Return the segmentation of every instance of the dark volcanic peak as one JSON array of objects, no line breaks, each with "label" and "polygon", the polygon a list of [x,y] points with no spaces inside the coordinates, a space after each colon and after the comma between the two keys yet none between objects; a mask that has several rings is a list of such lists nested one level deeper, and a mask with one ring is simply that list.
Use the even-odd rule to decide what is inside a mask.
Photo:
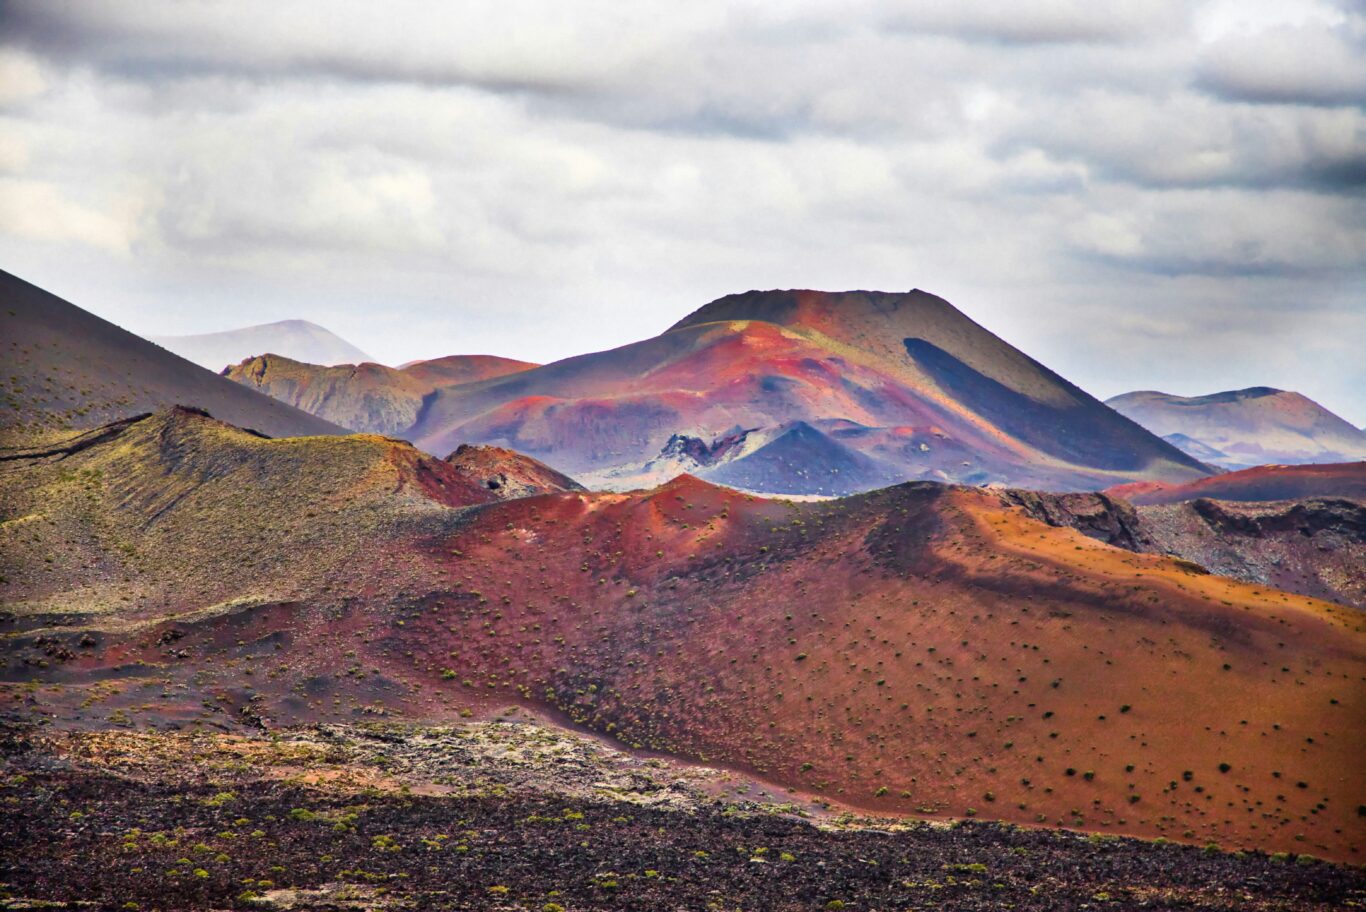
[{"label": "dark volcanic peak", "polygon": [[705,472],[706,480],[738,488],[784,494],[838,496],[890,485],[902,480],[900,475],[865,455],[851,449],[803,421],[797,421],[774,431],[771,439],[760,447]]},{"label": "dark volcanic peak", "polygon": [[1096,399],[984,329],[941,298],[917,289],[906,293],[790,291],[749,292],[715,300],[676,325],[674,329],[717,320],[759,320],[808,329],[875,354],[896,373],[923,386],[927,380],[934,392],[963,408],[990,427],[1066,462],[1109,471],[1140,471],[1157,457],[1202,472],[1203,464],[1175,448],[1153,440],[1149,434],[1105,409]]},{"label": "dark volcanic peak", "polygon": [[0,402],[0,428],[38,430],[96,427],[115,420],[181,403],[203,408],[239,426],[255,428],[274,437],[345,433],[341,427],[238,385],[9,274],[0,271],[0,337],[11,394]]}]

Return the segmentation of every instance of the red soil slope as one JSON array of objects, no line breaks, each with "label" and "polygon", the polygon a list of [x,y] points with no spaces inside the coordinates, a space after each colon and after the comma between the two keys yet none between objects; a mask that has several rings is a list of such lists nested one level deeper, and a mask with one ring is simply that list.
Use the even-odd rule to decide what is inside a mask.
[{"label": "red soil slope", "polygon": [[616,738],[626,745],[748,769],[777,783],[876,811],[985,817],[1359,859],[1366,857],[1359,759],[1366,748],[1366,634],[1361,613],[1209,575],[1171,558],[1130,553],[1033,520],[991,492],[914,484],[838,501],[795,504],[757,499],[687,477],[637,495],[561,493],[490,503],[488,489],[447,475],[453,468],[382,437],[267,442],[197,417],[171,413],[61,459],[8,465],[0,475],[6,545],[1,678],[14,709],[65,724],[256,724],[397,714],[426,719],[494,713],[514,702]]},{"label": "red soil slope", "polygon": [[1266,501],[1291,500],[1315,497],[1342,497],[1366,501],[1366,462],[1320,465],[1267,465],[1210,477],[1182,485],[1170,485],[1153,482],[1145,482],[1115,486],[1105,492],[1110,495],[1124,498],[1135,504],[1144,505],[1179,503],[1200,498],[1236,501]]}]

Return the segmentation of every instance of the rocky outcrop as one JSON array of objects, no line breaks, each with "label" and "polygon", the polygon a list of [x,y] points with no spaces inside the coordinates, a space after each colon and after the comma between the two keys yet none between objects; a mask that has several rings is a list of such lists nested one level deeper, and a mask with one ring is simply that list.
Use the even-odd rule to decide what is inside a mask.
[{"label": "rocky outcrop", "polygon": [[657,459],[670,460],[690,460],[698,466],[703,467],[715,465],[737,454],[743,447],[748,437],[756,428],[735,431],[717,438],[709,444],[704,438],[679,434],[672,435],[661,449]]},{"label": "rocky outcrop", "polygon": [[1002,501],[1049,525],[1072,528],[1096,539],[1134,552],[1172,555],[1232,578],[1366,609],[1366,519],[1366,503],[1352,498],[1313,498],[1267,502],[1237,502],[1200,498],[1180,503],[1135,506],[1124,499],[1104,494],[1051,494],[1022,490],[1001,491]]},{"label": "rocky outcrop", "polygon": [[1005,490],[1001,495],[1004,503],[1018,507],[1032,517],[1055,527],[1071,527],[1093,538],[1129,550],[1148,552],[1153,550],[1153,542],[1143,531],[1142,522],[1136,509],[1128,502],[1100,493],[1053,494],[1024,490]]},{"label": "rocky outcrop", "polygon": [[1185,503],[1136,507],[1144,534],[1151,537],[1155,550],[1193,560],[1222,575],[1366,609],[1366,503],[1348,498],[1311,498],[1302,500],[1261,503],[1243,503],[1199,499]]},{"label": "rocky outcrop", "polygon": [[491,493],[499,501],[544,494],[586,490],[583,486],[568,476],[535,459],[505,448],[463,444],[444,460],[461,476],[476,483]]}]

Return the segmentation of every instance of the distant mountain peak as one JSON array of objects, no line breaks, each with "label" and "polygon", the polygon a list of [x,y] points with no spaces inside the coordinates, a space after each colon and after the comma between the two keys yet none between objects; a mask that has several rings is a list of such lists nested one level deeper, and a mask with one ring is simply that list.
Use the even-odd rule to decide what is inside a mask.
[{"label": "distant mountain peak", "polygon": [[216,372],[249,358],[269,352],[300,362],[327,365],[372,362],[371,356],[324,327],[303,319],[294,318],[218,332],[189,335],[151,336],[150,340],[173,352]]},{"label": "distant mountain peak", "polygon": [[1366,459],[1366,434],[1302,393],[1261,386],[1189,397],[1148,390],[1128,393],[1106,400],[1111,407],[1190,454],[1224,468],[1235,469],[1270,463],[1335,463]]}]

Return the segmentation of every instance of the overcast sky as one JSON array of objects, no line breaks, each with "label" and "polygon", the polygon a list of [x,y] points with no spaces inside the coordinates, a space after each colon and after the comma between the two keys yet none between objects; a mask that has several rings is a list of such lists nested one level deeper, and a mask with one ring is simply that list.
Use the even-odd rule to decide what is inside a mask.
[{"label": "overcast sky", "polygon": [[315,320],[389,363],[453,353],[491,353],[543,361],[652,336],[711,298],[749,288],[928,289],[1098,396],[1149,387],[1187,395],[1261,384],[1301,390],[1358,424],[1366,423],[1366,25],[1359,3],[1331,0],[863,2],[800,3],[492,2],[0,2],[0,265],[140,334],[204,332],[294,316]]}]

